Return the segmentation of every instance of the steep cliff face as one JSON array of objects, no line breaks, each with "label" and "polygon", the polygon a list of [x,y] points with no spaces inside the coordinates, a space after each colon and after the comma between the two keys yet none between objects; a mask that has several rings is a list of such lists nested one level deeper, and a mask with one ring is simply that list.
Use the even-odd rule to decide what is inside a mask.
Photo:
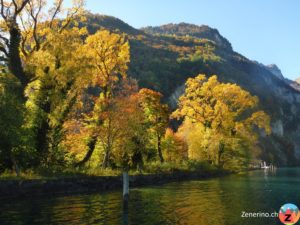
[{"label": "steep cliff face", "polygon": [[154,89],[163,93],[165,101],[169,103],[172,108],[176,108],[177,99],[184,91],[184,84],[187,78],[196,76],[200,73],[210,76],[216,73],[221,81],[237,83],[252,94],[258,96],[260,100],[260,107],[271,115],[273,133],[270,137],[262,138],[261,145],[264,150],[261,157],[268,161],[283,165],[292,164],[296,164],[300,165],[300,115],[300,89],[295,86],[296,82],[292,82],[284,78],[279,68],[275,65],[270,65],[266,66],[254,61],[250,60],[236,52],[233,51],[230,43],[227,39],[220,35],[218,31],[207,26],[199,26],[185,23],[175,24],[169,24],[158,27],[148,27],[138,30],[115,18],[99,16],[94,15],[89,18],[87,26],[91,32],[104,28],[128,34],[131,48],[131,62],[129,68],[129,75],[137,79],[141,87],[146,87]]}]

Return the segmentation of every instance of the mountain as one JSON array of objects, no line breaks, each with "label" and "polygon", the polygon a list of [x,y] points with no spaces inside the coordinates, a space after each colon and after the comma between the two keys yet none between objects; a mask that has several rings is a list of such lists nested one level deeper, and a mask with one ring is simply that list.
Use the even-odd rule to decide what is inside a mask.
[{"label": "mountain", "polygon": [[277,66],[278,65],[272,64],[268,65],[265,66],[267,70],[268,70],[278,78],[282,80],[285,79],[281,71]]},{"label": "mountain", "polygon": [[265,66],[267,70],[268,70],[272,73],[278,78],[289,85],[290,86],[297,91],[300,91],[300,77],[297,83],[297,79],[294,81],[284,77],[281,71],[277,66],[278,65],[272,64]]},{"label": "mountain", "polygon": [[115,32],[126,33],[130,42],[131,52],[131,59],[128,74],[139,81],[140,86],[154,89],[163,93],[165,101],[174,109],[178,98],[184,91],[184,84],[187,78],[196,76],[201,73],[209,76],[215,74],[224,82],[236,83],[260,99],[260,107],[271,115],[272,133],[271,137],[262,137],[260,144],[264,150],[261,156],[264,160],[282,165],[291,165],[300,164],[300,115],[300,91],[284,78],[279,68],[275,65],[265,65],[249,59],[233,50],[229,41],[216,30],[207,26],[199,26],[185,23],[175,24],[169,24],[157,27],[147,27],[140,29],[136,29],[114,17],[90,14],[85,25],[92,34],[99,29],[109,29]]},{"label": "mountain", "polygon": [[300,83],[300,77],[296,79],[295,78],[295,83],[296,81],[299,85]]},{"label": "mountain", "polygon": [[291,80],[286,78],[284,78],[284,81],[294,89],[298,91],[300,91],[300,83],[296,81]]},{"label": "mountain", "polygon": [[184,23],[174,24],[170,23],[170,24],[163,25],[158,27],[156,27],[148,26],[150,27],[140,28],[147,33],[155,35],[155,34],[168,35],[185,36],[189,36],[202,39],[206,39],[214,41],[216,45],[220,47],[225,48],[232,51],[232,47],[229,41],[222,36],[220,34],[217,29],[213,29],[208,26],[205,25],[199,26],[192,24]]},{"label": "mountain", "polygon": [[136,29],[119,19],[111,16],[97,14],[93,14],[88,12],[86,16],[87,20],[82,26],[84,26],[88,25],[88,30],[90,33],[94,33],[98,30],[103,28],[106,29],[114,31],[120,31],[127,34],[133,35],[137,35],[143,33],[142,31]]}]

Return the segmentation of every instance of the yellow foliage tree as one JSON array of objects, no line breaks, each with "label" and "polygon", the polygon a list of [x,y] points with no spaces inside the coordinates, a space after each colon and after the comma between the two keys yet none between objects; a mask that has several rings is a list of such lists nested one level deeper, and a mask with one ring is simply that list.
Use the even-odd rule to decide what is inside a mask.
[{"label": "yellow foliage tree", "polygon": [[161,163],[165,162],[164,161],[161,144],[163,136],[165,133],[168,125],[169,119],[169,110],[167,105],[161,103],[162,94],[158,92],[148,89],[144,88],[139,91],[139,98],[138,100],[143,110],[145,117],[145,121],[148,125],[149,137],[150,139],[154,139],[155,146]]},{"label": "yellow foliage tree", "polygon": [[171,116],[178,119],[183,118],[184,121],[179,131],[187,140],[189,147],[189,157],[194,159],[203,160],[208,160],[221,167],[226,164],[247,164],[251,156],[250,149],[257,140],[259,131],[270,134],[270,117],[262,111],[257,110],[259,99],[235,84],[225,83],[220,83],[215,75],[207,79],[204,74],[199,76],[187,80],[185,93],[180,97],[178,109]]},{"label": "yellow foliage tree", "polygon": [[[81,59],[81,63],[86,65],[84,73],[85,76],[81,76],[80,82],[82,93],[77,100],[79,108],[77,110],[81,112],[77,119],[81,121],[79,128],[85,127],[87,136],[87,142],[88,150],[84,158],[80,161],[79,165],[81,165],[88,161],[92,155],[97,144],[98,143],[104,151],[103,161],[102,165],[104,168],[108,166],[115,140],[115,133],[118,133],[118,122],[116,106],[116,93],[118,89],[118,85],[126,78],[126,73],[130,59],[129,45],[124,35],[113,33],[106,30],[101,30],[87,38],[81,50],[85,54]],[[93,93],[88,93],[87,89],[93,90]]]},{"label": "yellow foliage tree", "polygon": [[183,138],[172,130],[171,128],[167,128],[165,135],[162,142],[163,155],[165,160],[169,162],[173,162],[177,163],[182,162],[182,161],[187,159],[187,147],[186,143]]}]

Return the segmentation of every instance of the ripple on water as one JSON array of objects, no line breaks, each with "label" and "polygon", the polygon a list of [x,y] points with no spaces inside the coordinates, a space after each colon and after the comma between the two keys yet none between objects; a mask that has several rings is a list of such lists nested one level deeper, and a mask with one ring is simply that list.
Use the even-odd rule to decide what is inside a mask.
[{"label": "ripple on water", "polygon": [[261,211],[270,212],[277,211],[285,202],[293,202],[300,205],[300,169],[280,169],[274,174],[257,171],[242,175],[229,176],[223,178],[195,181],[171,183],[166,185],[132,189],[130,195],[129,209],[128,214],[122,211],[122,196],[120,192],[111,192],[103,194],[92,194],[58,197],[48,197],[25,199],[14,201],[8,199],[1,202],[0,209],[0,224],[34,225],[39,224],[73,224],[122,224],[153,225],[157,224],[200,225],[241,225],[267,225],[276,224],[277,219],[244,219],[240,217],[242,211],[253,212]]}]

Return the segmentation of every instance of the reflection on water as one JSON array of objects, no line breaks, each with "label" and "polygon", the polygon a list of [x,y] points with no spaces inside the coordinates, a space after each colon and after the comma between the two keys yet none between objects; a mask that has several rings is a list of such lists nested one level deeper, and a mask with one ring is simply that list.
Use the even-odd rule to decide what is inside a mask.
[{"label": "reflection on water", "polygon": [[277,218],[241,218],[241,212],[270,212],[278,211],[281,205],[289,202],[300,206],[300,169],[279,169],[275,171],[255,171],[242,175],[237,175],[216,179],[173,183],[161,186],[133,189],[131,192],[128,212],[123,211],[121,192],[113,192],[102,194],[79,195],[60,197],[53,197],[49,196],[40,198],[1,201],[0,210],[0,224],[24,224],[28,225],[41,224],[120,224],[153,225],[157,224],[208,225],[238,225],[243,224],[256,225],[263,225],[280,224]]}]

